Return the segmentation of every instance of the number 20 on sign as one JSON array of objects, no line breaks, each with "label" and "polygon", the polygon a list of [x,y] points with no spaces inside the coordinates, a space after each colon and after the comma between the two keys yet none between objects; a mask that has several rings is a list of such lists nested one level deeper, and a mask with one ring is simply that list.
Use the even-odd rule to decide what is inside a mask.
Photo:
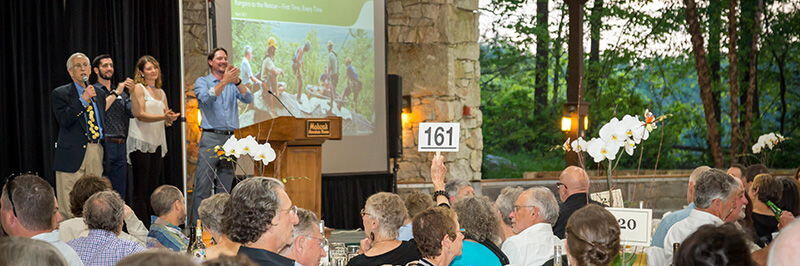
[{"label": "number 20 on sign", "polygon": [[459,148],[460,127],[460,123],[419,123],[418,147],[418,151],[423,152],[458,152]]}]

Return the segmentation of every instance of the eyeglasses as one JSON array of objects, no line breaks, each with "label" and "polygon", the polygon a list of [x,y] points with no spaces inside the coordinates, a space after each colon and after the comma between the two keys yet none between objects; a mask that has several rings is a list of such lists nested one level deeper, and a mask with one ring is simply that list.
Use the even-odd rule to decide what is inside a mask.
[{"label": "eyeglasses", "polygon": [[280,210],[280,212],[285,212],[296,215],[297,213],[297,206],[295,205],[293,205],[289,208],[284,210]]},{"label": "eyeglasses", "polygon": [[365,208],[362,208],[360,212],[360,214],[362,217],[366,215],[368,215],[370,214],[366,212]]},{"label": "eyeglasses", "polygon": [[317,240],[319,244],[320,248],[324,249],[324,247],[328,244],[328,240],[324,238],[319,238],[307,235],[300,235],[303,237]]},{"label": "eyeglasses", "polygon": [[558,182],[556,183],[557,187],[562,187],[562,186],[566,189],[567,187],[564,183]]},{"label": "eyeglasses", "polygon": [[536,207],[533,205],[513,205],[513,211],[516,212],[520,209],[523,208]]},{"label": "eyeglasses", "polygon": [[17,217],[17,215],[13,199],[14,183],[11,182],[16,178],[16,177],[24,175],[37,175],[38,177],[38,174],[34,172],[27,172],[23,173],[13,173],[5,178],[4,184],[5,188],[14,216]]},{"label": "eyeglasses", "polygon": [[88,68],[90,67],[88,63],[76,63],[75,65],[74,63],[72,67],[75,68],[80,69],[84,68]]}]

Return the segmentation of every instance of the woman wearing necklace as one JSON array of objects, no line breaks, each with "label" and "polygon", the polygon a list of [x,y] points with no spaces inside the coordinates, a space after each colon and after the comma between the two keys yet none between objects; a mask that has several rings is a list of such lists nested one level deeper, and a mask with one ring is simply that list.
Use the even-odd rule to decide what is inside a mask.
[{"label": "woman wearing necklace", "polygon": [[398,230],[402,225],[407,212],[401,198],[395,194],[384,192],[380,192],[373,195],[368,198],[364,208],[361,212],[364,230],[367,237],[361,241],[361,254],[350,259],[347,266],[363,266],[382,265],[386,264],[393,265],[403,265],[409,262],[420,259],[421,255],[414,240],[408,241],[403,241],[397,240]]},{"label": "woman wearing necklace", "polygon": [[138,217],[148,217],[152,216],[152,210],[148,204],[150,195],[161,182],[161,175],[163,167],[163,158],[167,151],[165,132],[164,126],[170,126],[181,115],[174,112],[168,108],[166,95],[162,89],[162,81],[159,64],[152,56],[144,55],[137,61],[134,77],[135,86],[131,96],[132,103],[131,110],[134,117],[130,122],[127,144],[128,159],[133,173],[133,189],[132,208]]}]

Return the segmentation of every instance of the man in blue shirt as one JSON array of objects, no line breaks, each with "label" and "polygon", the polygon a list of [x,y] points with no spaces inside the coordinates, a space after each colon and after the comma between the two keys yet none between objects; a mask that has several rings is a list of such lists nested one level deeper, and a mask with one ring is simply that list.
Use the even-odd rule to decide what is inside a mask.
[{"label": "man in blue shirt", "polygon": [[710,169],[708,166],[701,166],[694,169],[690,175],[687,187],[687,201],[689,205],[683,209],[664,215],[653,235],[651,242],[651,246],[663,248],[673,248],[663,246],[666,235],[671,227],[675,224],[687,218],[693,209],[695,209],[694,200],[694,188],[695,182],[699,177],[701,173]]},{"label": "man in blue shirt", "polygon": [[199,151],[192,198],[191,219],[192,224],[197,218],[197,210],[202,200],[209,197],[212,193],[212,186],[214,192],[230,191],[234,174],[234,170],[232,165],[218,159],[213,150],[214,146],[221,145],[233,135],[233,131],[239,128],[237,100],[247,104],[253,102],[253,95],[242,83],[240,76],[240,70],[229,64],[227,51],[223,48],[215,48],[208,56],[207,61],[211,73],[196,80],[194,90],[198,100],[201,113],[203,119],[200,126],[203,132],[199,144]]}]

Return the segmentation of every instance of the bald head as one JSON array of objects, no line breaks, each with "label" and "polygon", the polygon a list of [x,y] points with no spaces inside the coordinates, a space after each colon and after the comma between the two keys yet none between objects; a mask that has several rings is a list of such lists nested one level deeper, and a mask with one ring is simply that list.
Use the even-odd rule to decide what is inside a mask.
[{"label": "bald head", "polygon": [[795,265],[796,261],[800,261],[800,254],[796,251],[800,249],[800,219],[797,219],[782,230],[778,236],[770,245],[770,247],[767,266],[788,265]]},{"label": "bald head", "polygon": [[577,193],[587,193],[590,185],[588,175],[584,169],[576,166],[570,166],[561,172],[559,178],[559,182],[564,185],[559,185],[559,195],[562,201],[564,201],[570,196]]},{"label": "bald head", "polygon": [[690,173],[687,188],[687,203],[691,203],[694,202],[694,193],[695,189],[694,186],[697,180],[703,172],[712,169],[708,166],[703,165],[696,168]]}]

